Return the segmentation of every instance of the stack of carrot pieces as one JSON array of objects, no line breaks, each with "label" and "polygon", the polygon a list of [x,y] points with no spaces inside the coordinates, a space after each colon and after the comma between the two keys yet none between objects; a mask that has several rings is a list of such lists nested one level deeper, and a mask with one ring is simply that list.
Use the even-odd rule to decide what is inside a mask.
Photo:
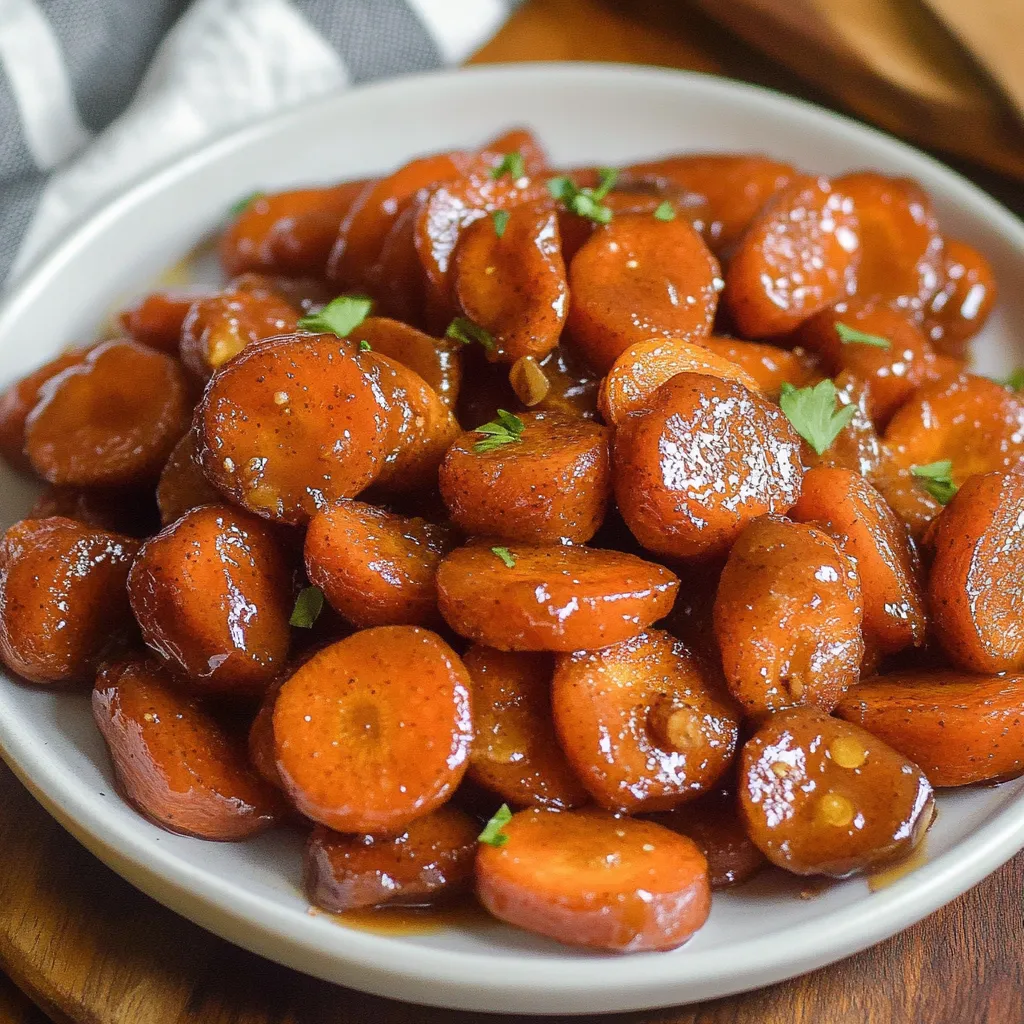
[{"label": "stack of carrot pieces", "polygon": [[124,797],[157,825],[205,839],[239,840],[276,825],[309,829],[306,871],[309,899],[328,910],[444,902],[472,889],[496,917],[563,941],[617,951],[669,949],[687,940],[708,918],[712,888],[741,883],[767,862],[800,875],[849,876],[907,856],[933,818],[933,789],[1003,778],[1024,771],[1024,474],[1024,405],[1014,386],[970,374],[965,350],[995,303],[993,275],[981,253],[941,234],[928,196],[912,181],[863,172],[826,180],[761,156],[684,155],[624,168],[554,171],[531,133],[516,129],[477,150],[428,155],[378,179],[245,199],[220,240],[228,286],[213,295],[152,294],[121,315],[121,336],[60,355],[0,398],[0,452],[50,485],[35,507],[0,543],[0,651],[11,670],[40,686],[93,686],[93,708]]}]

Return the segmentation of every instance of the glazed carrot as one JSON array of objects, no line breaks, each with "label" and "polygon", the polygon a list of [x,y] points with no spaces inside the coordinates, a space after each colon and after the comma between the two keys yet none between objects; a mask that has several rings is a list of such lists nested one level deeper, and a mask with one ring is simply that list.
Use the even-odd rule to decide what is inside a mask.
[{"label": "glazed carrot", "polygon": [[903,312],[875,301],[865,301],[857,297],[827,308],[803,324],[794,336],[803,345],[821,356],[825,370],[830,377],[846,371],[867,384],[867,408],[872,421],[881,428],[912,393],[929,378],[934,360],[932,348],[919,328]]},{"label": "glazed carrot", "polygon": [[120,790],[134,807],[153,822],[171,831],[211,840],[231,841],[247,838],[273,827],[283,808],[276,792],[249,769],[242,746],[237,745],[199,705],[176,690],[166,672],[154,662],[130,659],[102,668],[92,694],[93,717],[108,746]]},{"label": "glazed carrot", "polygon": [[457,655],[433,632],[409,626],[389,626],[361,631],[316,653],[283,684],[276,703],[273,722],[278,765],[287,792],[301,813],[339,832],[394,833],[442,805],[451,796],[466,770],[472,732],[468,675]]},{"label": "glazed carrot", "polygon": [[539,358],[553,349],[561,335],[568,309],[569,298],[556,211],[548,201],[517,206],[509,210],[499,210],[466,226],[461,235],[453,255],[451,280],[452,294],[461,313],[490,335],[489,358],[510,363],[528,354]]},{"label": "glazed carrot", "polygon": [[572,260],[569,270],[570,308],[567,326],[573,340],[596,371],[606,373],[625,348],[638,341],[670,337],[693,341],[709,335],[717,304],[716,281],[720,273],[718,263],[694,228],[683,217],[663,222],[650,215],[624,214],[598,227]]},{"label": "glazed carrot", "polygon": [[627,172],[670,182],[704,198],[709,207],[708,242],[717,254],[726,251],[735,243],[768,200],[787,185],[797,175],[793,166],[760,155],[742,154],[688,154],[632,165]]},{"label": "glazed carrot", "polygon": [[552,709],[561,744],[572,767],[596,802],[609,810],[631,813],[667,810],[708,790],[725,771],[736,749],[739,715],[715,676],[710,675],[680,641],[660,630],[651,630],[618,644],[593,652],[582,651],[558,657],[552,687]]},{"label": "glazed carrot", "polygon": [[[559,412],[594,420],[597,416],[597,400],[600,377],[584,363],[581,357],[565,345],[559,345],[538,363],[548,383],[547,395],[534,407],[537,411]],[[492,417],[477,418],[471,425],[476,425]]]},{"label": "glazed carrot", "polygon": [[0,655],[11,670],[36,683],[77,683],[91,681],[100,660],[126,645],[135,633],[124,585],[139,542],[126,536],[92,528],[66,518],[25,519],[9,528],[0,542]]},{"label": "glazed carrot", "polygon": [[946,670],[888,675],[866,680],[847,694],[835,712],[841,717],[857,724],[917,764],[935,787],[950,787],[1009,778],[1020,774],[1024,767],[1024,677],[1018,675],[980,676]]},{"label": "glazed carrot", "polygon": [[123,329],[133,340],[171,355],[178,355],[183,323],[192,306],[199,298],[193,294],[158,292],[143,297],[137,304],[121,312],[118,318]]},{"label": "glazed carrot", "polygon": [[39,390],[39,400],[29,415],[25,425],[26,451],[36,471],[50,483],[98,486],[117,486],[154,481],[174,446],[188,428],[190,408],[187,384],[179,363],[167,355],[131,341],[109,341],[94,347],[83,361],[50,378]]},{"label": "glazed carrot", "polygon": [[663,567],[623,552],[557,545],[534,547],[511,543],[497,552],[482,544],[457,549],[446,556],[438,570],[437,581],[440,611],[450,626],[461,635],[501,650],[538,650],[569,651],[601,648],[638,634],[669,611],[679,584],[675,575]]},{"label": "glazed carrot", "polygon": [[969,478],[938,518],[931,539],[934,555],[927,591],[938,641],[955,664],[969,671],[992,673],[1024,669],[1024,628],[1019,609],[1019,583],[1024,563],[1024,539],[1021,532],[1021,521],[1024,516],[1024,475],[993,473]]},{"label": "glazed carrot", "polygon": [[800,499],[789,514],[795,521],[813,524],[823,529],[856,564],[863,603],[863,632],[866,641],[889,653],[924,644],[926,628],[925,608],[919,561],[902,525],[877,491],[856,472],[840,469],[818,468],[805,473]]},{"label": "glazed carrot", "polygon": [[708,863],[709,881],[713,891],[744,883],[755,875],[765,864],[765,857],[751,840],[747,833],[737,794],[729,786],[720,786],[704,795],[672,811],[655,814],[653,818],[656,822],[691,839],[703,853]]},{"label": "glazed carrot", "polygon": [[705,923],[711,905],[706,861],[693,842],[655,824],[593,811],[554,812],[528,809],[517,814],[500,830],[505,840],[500,846],[481,844],[476,863],[477,895],[487,910],[499,919],[568,944],[622,952],[671,949],[684,943]]},{"label": "glazed carrot", "polygon": [[657,389],[679,373],[697,373],[735,382],[755,393],[761,392],[758,382],[739,365],[705,347],[705,338],[699,343],[667,338],[635,342],[619,355],[601,383],[598,401],[602,416],[608,425],[617,425],[630,415],[645,410]]},{"label": "glazed carrot", "polygon": [[263,780],[278,789],[284,789],[280,774],[277,768],[273,729],[273,713],[279,687],[272,686],[262,699],[250,725],[247,737],[247,752],[250,765]]},{"label": "glazed carrot", "polygon": [[890,508],[916,544],[921,545],[931,525],[941,512],[943,507],[925,488],[925,480],[912,474],[910,470],[897,466],[887,459],[883,465],[881,473],[875,476],[874,483]]},{"label": "glazed carrot", "polygon": [[492,436],[472,430],[462,435],[449,449],[440,468],[439,486],[453,522],[466,533],[529,543],[555,543],[562,539],[583,543],[593,536],[604,518],[611,492],[609,430],[601,425],[556,413],[540,412],[509,418],[513,429],[498,439],[509,438],[508,444],[491,444]]},{"label": "glazed carrot", "polygon": [[858,222],[850,200],[825,178],[799,178],[775,195],[751,223],[732,256],[725,277],[724,304],[744,337],[761,338],[787,333],[814,314],[852,292],[859,255]]},{"label": "glazed carrot", "polygon": [[290,639],[288,621],[292,610],[291,571],[266,523],[239,510],[223,505],[208,505],[191,510],[143,545],[129,573],[128,588],[133,610],[147,644],[188,678],[192,691],[199,693],[261,693],[284,665]]},{"label": "glazed carrot", "polygon": [[789,350],[769,344],[752,342],[713,335],[700,340],[700,345],[712,353],[737,365],[755,381],[758,390],[771,400],[777,401],[783,383],[788,383],[798,389],[816,383],[823,375],[816,356],[799,347]]},{"label": "glazed carrot", "polygon": [[551,705],[551,682],[554,665],[552,655],[541,652],[505,652],[474,643],[464,655],[464,662],[472,680],[474,711],[475,738],[470,759],[469,778],[516,807],[537,806],[560,810],[583,806],[590,797],[573,772],[559,745],[552,720]]},{"label": "glazed carrot", "polygon": [[998,291],[993,269],[983,254],[965,243],[947,237],[944,242],[943,259],[939,289],[932,297],[925,310],[924,325],[928,337],[938,351],[946,355],[961,358],[965,355],[967,342],[980,331],[985,324],[996,302]]},{"label": "glazed carrot", "polygon": [[417,324],[426,321],[426,280],[415,244],[415,232],[421,197],[418,192],[399,202],[396,215],[382,242],[376,262],[365,271],[363,287],[372,292],[377,312],[404,323]]},{"label": "glazed carrot", "polygon": [[864,729],[832,717],[817,708],[805,707],[775,714],[743,748],[740,766],[740,796],[749,836],[773,864],[800,875],[821,874],[841,877],[906,857],[922,839],[933,815],[932,786],[918,767]]},{"label": "glazed carrot", "polygon": [[830,711],[846,687],[857,682],[865,645],[861,631],[863,608],[856,566],[826,533],[814,527],[767,516],[748,524],[733,546],[721,578],[714,610],[714,625],[728,688],[748,716],[759,716],[797,705],[811,704]]},{"label": "glazed carrot", "polygon": [[308,579],[322,590],[329,603],[350,622],[359,627],[406,624],[417,625],[439,625],[435,577],[440,558],[456,544],[452,529],[417,518],[403,517],[361,502],[344,499],[312,518],[306,535],[305,556]]},{"label": "glazed carrot", "polygon": [[[427,280],[428,292],[443,309],[451,300],[453,260],[459,240],[471,224],[499,210],[511,211],[520,205],[551,201],[546,188],[542,182],[525,177],[514,178],[510,173],[497,178],[488,173],[476,171],[435,185],[426,195],[418,211],[415,229],[415,244]],[[549,256],[552,265],[557,266],[553,256]],[[505,272],[512,272],[509,264]]]},{"label": "glazed carrot", "polygon": [[68,368],[83,363],[90,349],[81,349],[66,352],[56,357],[28,375],[7,387],[0,395],[0,455],[12,468],[29,474],[34,470],[25,451],[25,428],[28,417],[40,399],[40,388],[47,382]]},{"label": "glazed carrot", "polygon": [[400,363],[417,373],[449,408],[454,408],[458,396],[462,372],[462,343],[448,338],[434,338],[405,323],[383,317],[367,317],[351,335],[359,346],[369,345],[371,350]]},{"label": "glazed carrot", "polygon": [[353,181],[326,188],[301,189],[268,195],[258,194],[249,201],[221,237],[219,248],[221,262],[228,276],[248,271],[262,271],[296,277],[308,276],[322,277],[342,220],[367,183],[363,181]]},{"label": "glazed carrot", "polygon": [[333,335],[300,335],[251,345],[212,379],[195,413],[200,442],[200,461],[209,480],[224,494],[248,510],[265,517],[295,523],[305,522],[317,509],[359,492],[380,473],[388,448],[391,409],[352,344]]},{"label": "glazed carrot", "polygon": [[362,352],[359,358],[373,381],[375,390],[389,407],[388,428],[384,438],[385,454],[375,481],[377,492],[390,495],[408,493],[436,486],[438,468],[448,448],[460,432],[458,424],[448,406],[418,374],[401,363],[373,350]]},{"label": "glazed carrot", "polygon": [[724,555],[747,522],[767,512],[785,513],[797,499],[803,472],[800,460],[800,440],[780,409],[736,383],[701,374],[686,373],[674,377],[653,394],[647,411],[620,424],[614,439],[613,479],[619,510],[636,539],[647,549],[663,556],[714,558]]},{"label": "glazed carrot", "polygon": [[861,257],[857,273],[857,295],[864,299],[893,304],[899,308],[918,315],[938,287],[943,245],[930,197],[913,179],[888,177],[874,172],[857,172],[834,179],[835,188],[851,200],[859,223]]},{"label": "glazed carrot", "polygon": [[160,514],[161,525],[166,526],[173,522],[188,511],[201,505],[220,503],[222,499],[217,491],[209,482],[204,475],[198,461],[198,437],[194,429],[184,435],[172,451],[161,473],[156,490],[156,499]]},{"label": "glazed carrot", "polygon": [[343,835],[319,825],[312,832],[305,850],[305,890],[311,903],[333,912],[391,905],[423,906],[464,892],[472,888],[479,825],[472,817],[453,807],[447,806],[412,822],[397,836]]},{"label": "glazed carrot", "polygon": [[254,341],[294,332],[297,325],[298,315],[295,309],[278,294],[264,289],[229,289],[217,295],[195,300],[182,323],[180,351],[182,361],[189,370],[204,380],[238,354],[248,344]]},{"label": "glazed carrot", "polygon": [[885,440],[897,465],[907,469],[947,460],[952,461],[952,479],[958,486],[972,475],[1012,469],[1024,454],[1024,404],[1018,396],[986,378],[964,373],[956,377],[948,377],[919,388],[891,419],[885,433]]}]

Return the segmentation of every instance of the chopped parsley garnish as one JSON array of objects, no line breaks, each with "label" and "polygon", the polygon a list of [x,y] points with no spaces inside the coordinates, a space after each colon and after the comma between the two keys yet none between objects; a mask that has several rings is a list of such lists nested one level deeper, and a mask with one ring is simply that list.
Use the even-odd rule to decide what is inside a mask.
[{"label": "chopped parsley garnish", "polygon": [[495,347],[493,337],[487,330],[465,317],[456,317],[450,324],[446,332],[446,336],[467,345],[478,343],[487,351],[492,351]]},{"label": "chopped parsley garnish", "polygon": [[516,560],[507,547],[497,546],[491,548],[491,552],[499,558],[504,563],[506,567],[511,568],[515,566]]},{"label": "chopped parsley garnish", "polygon": [[863,332],[837,321],[835,328],[840,339],[843,344],[862,344],[885,349],[891,348],[890,340],[882,336]]},{"label": "chopped parsley garnish", "polygon": [[525,428],[523,420],[517,416],[502,409],[498,409],[496,420],[484,424],[477,428],[475,432],[484,436],[481,440],[476,442],[473,447],[474,452],[485,453],[508,444],[521,443],[521,436]]},{"label": "chopped parsley garnish", "polygon": [[332,333],[344,339],[365,320],[372,307],[372,300],[363,296],[343,296],[334,299],[319,311],[300,318],[297,326],[302,330],[317,333]]},{"label": "chopped parsley garnish", "polygon": [[612,168],[601,168],[599,172],[599,185],[595,188],[580,188],[567,176],[561,176],[550,179],[547,183],[547,187],[552,197],[561,202],[569,210],[579,216],[604,224],[609,223],[613,216],[613,210],[602,202],[611,190],[618,176],[618,171]]},{"label": "chopped parsley garnish", "polygon": [[485,826],[483,830],[478,837],[478,842],[497,847],[501,847],[507,843],[509,837],[503,830],[513,816],[511,811],[507,804],[502,804]]},{"label": "chopped parsley garnish", "polygon": [[298,595],[289,621],[292,626],[304,628],[311,628],[322,611],[324,603],[324,594],[317,586],[306,586]]},{"label": "chopped parsley garnish", "polygon": [[524,159],[520,151],[513,151],[502,158],[501,162],[491,169],[489,173],[491,178],[496,180],[508,174],[515,180],[525,176],[526,172]]},{"label": "chopped parsley garnish", "polygon": [[358,346],[358,351],[363,352],[372,351],[372,345],[366,340],[364,339],[359,341]]},{"label": "chopped parsley garnish", "polygon": [[788,382],[783,383],[779,401],[780,407],[800,436],[804,438],[819,455],[823,454],[856,413],[856,406],[848,405],[836,410],[837,391],[832,380],[826,378],[814,386],[797,389]]},{"label": "chopped parsley garnish", "polygon": [[498,238],[502,238],[506,229],[510,215],[508,211],[504,210],[495,210],[491,212],[491,216],[494,226],[495,233]]},{"label": "chopped parsley garnish", "polygon": [[922,485],[934,499],[944,506],[950,502],[958,490],[952,479],[952,460],[941,460],[929,464],[911,466],[911,474],[920,480]]},{"label": "chopped parsley garnish", "polygon": [[675,219],[677,215],[676,210],[670,200],[665,200],[655,209],[653,216],[660,221],[671,221]]},{"label": "chopped parsley garnish", "polygon": [[1010,391],[1018,392],[1024,389],[1024,367],[1018,367],[1008,375],[1005,379],[999,382]]},{"label": "chopped parsley garnish", "polygon": [[231,216],[236,217],[240,216],[252,203],[264,197],[266,193],[262,191],[255,191],[236,201],[229,209]]}]

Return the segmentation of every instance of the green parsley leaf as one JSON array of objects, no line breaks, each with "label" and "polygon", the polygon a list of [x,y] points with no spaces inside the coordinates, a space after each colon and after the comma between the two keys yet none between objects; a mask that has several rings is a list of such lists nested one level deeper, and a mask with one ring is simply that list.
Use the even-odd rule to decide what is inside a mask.
[{"label": "green parsley leaf", "polygon": [[495,210],[491,212],[491,216],[494,226],[496,236],[500,239],[504,235],[510,215],[508,211],[504,210]]},{"label": "green parsley leaf", "polygon": [[1003,386],[1014,392],[1018,392],[1024,389],[1024,367],[1018,367],[1002,381],[999,381]]},{"label": "green parsley leaf", "polygon": [[675,219],[677,215],[675,208],[670,200],[664,200],[654,211],[653,216],[660,221],[671,221]]},{"label": "green parsley leaf", "polygon": [[798,433],[804,438],[819,455],[823,454],[856,413],[855,405],[847,405],[836,411],[837,393],[832,379],[825,379],[813,387],[797,389],[787,382],[783,383],[779,401],[780,407]]},{"label": "green parsley leaf", "polygon": [[372,307],[372,300],[363,296],[349,296],[343,295],[334,299],[318,312],[302,317],[298,322],[299,329],[315,333],[332,333],[342,338],[346,337],[365,320]]},{"label": "green parsley leaf", "polygon": [[290,625],[303,628],[311,628],[321,613],[324,603],[324,594],[317,586],[309,586],[301,590],[297,597],[290,619]]},{"label": "green parsley leaf", "polygon": [[359,341],[358,346],[358,350],[361,352],[372,351],[372,345],[366,340],[364,339]]},{"label": "green parsley leaf", "polygon": [[238,217],[254,202],[261,198],[265,197],[266,193],[262,191],[254,191],[238,200],[230,206],[229,213],[234,217]]},{"label": "green parsley leaf", "polygon": [[491,178],[496,180],[508,174],[514,179],[518,179],[526,175],[525,161],[520,151],[514,151],[505,155],[499,164],[492,168],[489,173]]},{"label": "green parsley leaf", "polygon": [[492,335],[485,329],[467,318],[457,316],[450,324],[444,335],[467,345],[478,343],[487,351],[492,351],[495,347]]},{"label": "green parsley leaf", "polygon": [[835,325],[836,331],[842,343],[847,344],[853,343],[886,349],[892,348],[890,340],[882,336],[862,332],[838,321]]},{"label": "green parsley leaf", "polygon": [[521,436],[525,428],[524,421],[517,416],[502,409],[498,409],[496,420],[481,425],[474,432],[485,436],[473,445],[474,452],[481,453],[488,452],[508,444],[521,443]]},{"label": "green parsley leaf", "polygon": [[512,555],[507,547],[498,546],[490,548],[492,553],[502,560],[506,567],[511,568],[515,566],[516,562],[515,556]]},{"label": "green parsley leaf", "polygon": [[508,836],[503,830],[513,816],[511,811],[507,804],[502,804],[486,825],[478,837],[478,842],[497,847],[505,845],[508,841]]},{"label": "green parsley leaf", "polygon": [[952,460],[941,460],[928,464],[911,466],[911,474],[920,479],[924,487],[932,497],[944,506],[950,502],[958,490],[952,479]]},{"label": "green parsley leaf", "polygon": [[602,168],[599,172],[599,184],[597,188],[578,188],[568,176],[560,176],[550,179],[547,183],[547,188],[554,199],[561,201],[566,208],[577,215],[604,224],[610,222],[613,216],[611,208],[603,204],[603,200],[611,190],[619,173],[613,168]]}]

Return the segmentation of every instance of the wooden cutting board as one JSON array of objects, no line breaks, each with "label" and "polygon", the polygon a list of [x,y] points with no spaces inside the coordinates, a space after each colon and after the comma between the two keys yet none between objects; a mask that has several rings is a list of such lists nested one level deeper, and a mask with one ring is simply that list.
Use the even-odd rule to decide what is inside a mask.
[{"label": "wooden cutting board", "polygon": [[709,15],[858,114],[913,142],[959,155],[1024,181],[1024,0],[692,0]]}]

